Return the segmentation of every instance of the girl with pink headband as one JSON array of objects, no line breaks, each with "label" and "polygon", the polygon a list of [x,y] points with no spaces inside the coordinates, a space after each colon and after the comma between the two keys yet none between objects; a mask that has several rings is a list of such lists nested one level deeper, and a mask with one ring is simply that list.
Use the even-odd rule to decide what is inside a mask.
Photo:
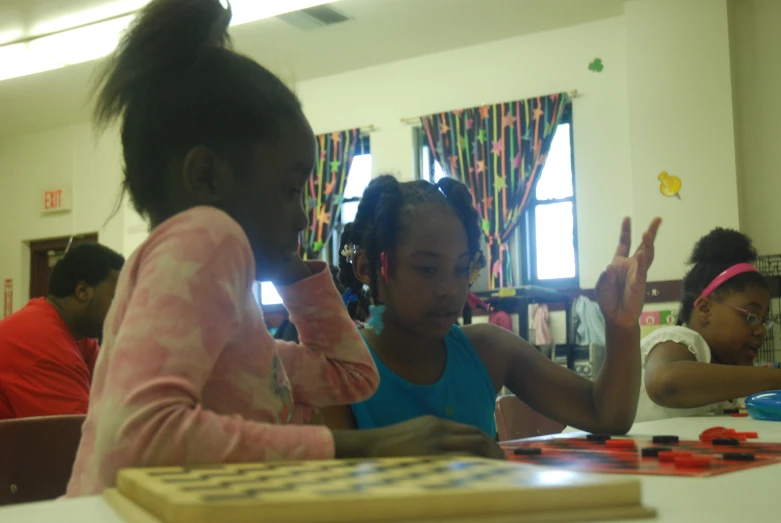
[{"label": "girl with pink headband", "polygon": [[642,340],[641,349],[644,372],[636,422],[674,417],[722,412],[738,405],[736,400],[754,393],[781,388],[781,371],[773,368],[754,367],[753,363],[773,322],[769,316],[770,295],[767,282],[754,265],[757,253],[748,237],[734,230],[716,228],[697,242],[689,261],[693,265],[683,279],[683,294],[678,326],[658,329]]}]

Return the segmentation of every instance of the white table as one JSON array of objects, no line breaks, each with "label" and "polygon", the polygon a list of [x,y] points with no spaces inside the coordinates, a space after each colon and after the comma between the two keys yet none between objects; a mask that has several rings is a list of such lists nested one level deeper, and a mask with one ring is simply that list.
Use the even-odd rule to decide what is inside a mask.
[{"label": "white table", "polygon": [[[659,476],[636,476],[642,483],[645,504],[658,510],[658,520],[673,523],[758,523],[781,521],[776,503],[781,495],[781,465],[771,465],[740,472],[705,478],[683,478]],[[81,523],[124,523],[99,495],[75,499],[34,503],[0,508],[0,523],[42,523],[46,522]],[[740,431],[759,432],[760,441],[781,442],[781,423],[756,421],[749,418],[711,417],[678,418],[654,422],[639,423],[633,426],[631,435],[644,435],[675,434],[684,439],[698,439],[699,433],[706,428],[717,425],[734,428]]]}]

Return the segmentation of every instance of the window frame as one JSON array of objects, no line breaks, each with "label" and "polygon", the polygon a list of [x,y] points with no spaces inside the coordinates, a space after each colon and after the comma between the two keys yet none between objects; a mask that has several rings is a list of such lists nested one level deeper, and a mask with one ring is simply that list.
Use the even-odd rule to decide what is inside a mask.
[{"label": "window frame", "polygon": [[[577,206],[574,139],[575,133],[573,122],[572,105],[570,101],[566,106],[560,123],[570,124],[570,155],[573,191],[572,197],[550,200],[536,200],[536,190],[530,194],[530,198],[509,239],[511,252],[520,258],[512,264],[515,273],[522,285],[555,288],[578,288],[580,274],[577,217]],[[542,280],[537,277],[536,250],[536,234],[535,211],[538,206],[572,201],[573,225],[573,244],[575,260],[575,277]],[[429,150],[428,140],[423,126],[416,126],[414,130],[416,178],[434,183],[435,163],[430,151],[427,152],[429,161],[426,166],[424,149]]]},{"label": "window frame", "polygon": [[[343,199],[339,211],[335,217],[330,236],[329,237],[330,249],[326,245],[321,252],[321,257],[330,265],[338,267],[340,238],[344,228],[342,221],[342,208],[345,204],[360,201],[362,196],[358,196]],[[360,136],[361,143],[356,146],[355,156],[371,154],[370,141],[370,135],[363,132]]]},{"label": "window frame", "polygon": [[[523,228],[520,249],[522,262],[521,267],[521,281],[526,285],[556,288],[579,288],[579,278],[580,274],[578,237],[577,206],[574,139],[575,132],[573,122],[572,104],[568,102],[559,124],[570,124],[570,156],[573,192],[571,196],[564,198],[545,200],[536,200],[536,190],[532,191],[518,225]],[[546,279],[539,279],[537,271],[536,240],[536,207],[571,201],[573,220],[573,246],[575,261],[575,275],[570,278]]]}]

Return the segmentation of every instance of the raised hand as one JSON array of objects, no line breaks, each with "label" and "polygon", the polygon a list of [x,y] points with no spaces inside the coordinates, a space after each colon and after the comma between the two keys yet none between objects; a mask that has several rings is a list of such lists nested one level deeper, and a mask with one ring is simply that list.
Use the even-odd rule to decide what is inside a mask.
[{"label": "raised hand", "polygon": [[626,327],[636,326],[645,300],[645,290],[647,278],[647,272],[654,259],[654,242],[661,222],[661,218],[655,218],[643,234],[641,243],[633,256],[629,257],[631,245],[631,226],[629,218],[625,218],[622,223],[619,244],[612,262],[601,275],[596,287],[597,300],[606,321],[618,325]]}]

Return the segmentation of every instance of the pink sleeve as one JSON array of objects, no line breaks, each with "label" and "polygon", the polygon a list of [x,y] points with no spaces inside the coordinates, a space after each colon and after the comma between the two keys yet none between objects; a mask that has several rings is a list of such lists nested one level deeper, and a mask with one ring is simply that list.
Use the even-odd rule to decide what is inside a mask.
[{"label": "pink sleeve", "polygon": [[[223,215],[222,219],[201,220],[197,223],[168,229],[145,246],[132,294],[122,314],[123,319],[114,337],[103,402],[111,407],[100,415],[99,424],[107,424],[107,430],[97,430],[96,448],[111,448],[117,440],[134,457],[133,462],[144,466],[191,463],[245,462],[286,459],[317,459],[334,457],[333,437],[326,427],[278,425],[249,421],[238,415],[220,415],[203,407],[201,393],[218,359],[240,329],[245,304],[254,274],[254,263],[247,240],[238,224]],[[273,351],[273,344],[261,349]]]},{"label": "pink sleeve", "polygon": [[292,285],[278,288],[291,320],[298,330],[300,343],[277,341],[278,352],[291,382],[295,403],[322,407],[354,403],[370,398],[379,385],[379,375],[373,359],[349,314],[335,286],[330,272],[324,262],[309,262],[314,275]]}]

